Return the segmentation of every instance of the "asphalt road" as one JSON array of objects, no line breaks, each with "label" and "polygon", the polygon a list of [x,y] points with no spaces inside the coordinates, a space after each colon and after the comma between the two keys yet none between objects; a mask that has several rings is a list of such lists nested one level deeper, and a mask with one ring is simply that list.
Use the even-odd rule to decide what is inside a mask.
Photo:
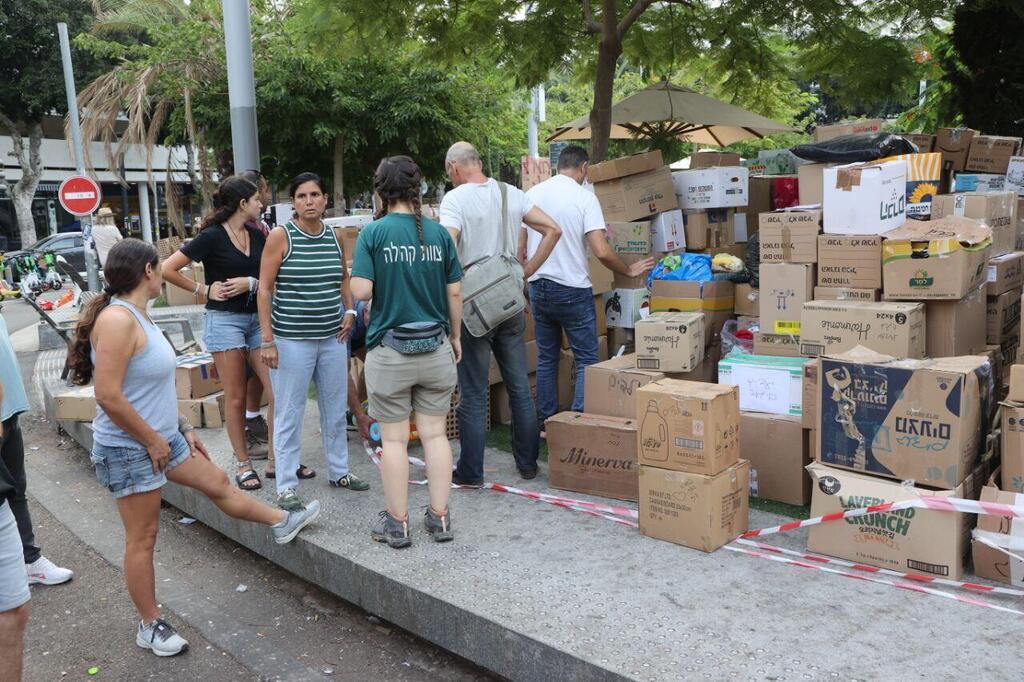
[{"label": "asphalt road", "polygon": [[160,659],[134,645],[135,612],[126,592],[119,566],[123,551],[123,534],[113,501],[96,481],[85,452],[67,438],[63,439],[37,414],[23,415],[29,484],[39,541],[47,557],[76,571],[76,579],[65,586],[35,588],[26,649],[26,680],[32,680],[310,680],[411,681],[492,679],[486,672],[295,577],[199,523],[182,524],[182,514],[169,506],[162,510],[156,557],[158,596],[169,619],[191,643],[191,651],[177,658]]}]

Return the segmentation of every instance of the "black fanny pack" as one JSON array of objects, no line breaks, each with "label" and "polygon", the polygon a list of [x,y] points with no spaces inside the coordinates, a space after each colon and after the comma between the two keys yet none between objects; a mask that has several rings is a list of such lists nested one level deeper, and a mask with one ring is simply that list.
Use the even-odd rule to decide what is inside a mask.
[{"label": "black fanny pack", "polygon": [[446,335],[443,325],[435,323],[431,323],[424,325],[409,325],[401,326],[388,330],[382,338],[381,343],[386,346],[406,355],[414,355],[433,352],[443,345]]}]

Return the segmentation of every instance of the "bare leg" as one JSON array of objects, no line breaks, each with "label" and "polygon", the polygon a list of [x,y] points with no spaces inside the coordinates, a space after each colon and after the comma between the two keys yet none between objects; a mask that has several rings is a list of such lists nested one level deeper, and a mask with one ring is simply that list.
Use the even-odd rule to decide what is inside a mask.
[{"label": "bare leg", "polygon": [[250,389],[248,399],[251,406],[252,393],[251,389],[254,382],[259,386],[259,393],[255,399],[256,403],[256,408],[249,407],[249,411],[259,411],[264,386],[268,388],[268,404],[266,418],[268,426],[268,439],[267,443],[269,459],[267,469],[274,472],[273,425],[273,420],[275,404],[268,367],[261,361],[258,348],[250,351],[249,360],[250,364],[256,376],[249,383]]},{"label": "bare leg", "polygon": [[193,488],[205,494],[223,513],[234,518],[271,526],[283,521],[288,514],[284,511],[270,506],[246,494],[231,484],[226,473],[210,461],[201,456],[193,456],[165,474],[173,482]]},{"label": "bare leg", "polygon": [[143,622],[149,623],[161,616],[156,600],[153,555],[159,524],[159,512],[161,495],[159,490],[130,495],[116,500],[125,531],[125,553],[123,566],[125,578],[130,596],[138,611]]},{"label": "bare leg", "polygon": [[223,352],[213,353],[214,361],[224,389],[225,397],[225,426],[236,458],[240,461],[247,461],[249,458],[246,444],[244,414],[247,387],[245,356],[241,350],[232,350]]},{"label": "bare leg", "polygon": [[400,422],[388,423],[381,423],[382,451],[381,474],[386,507],[389,514],[400,522],[408,519],[408,494],[409,466],[407,449],[409,437],[409,419]]},{"label": "bare leg", "polygon": [[24,635],[30,612],[30,601],[20,606],[0,613],[0,658],[3,668],[2,679],[12,682],[20,682],[22,674],[24,643]]},{"label": "bare leg", "polygon": [[416,421],[419,437],[424,449],[425,455],[430,507],[436,515],[443,515],[447,513],[451,489],[452,467],[452,450],[446,432],[446,416],[433,416],[416,413]]}]

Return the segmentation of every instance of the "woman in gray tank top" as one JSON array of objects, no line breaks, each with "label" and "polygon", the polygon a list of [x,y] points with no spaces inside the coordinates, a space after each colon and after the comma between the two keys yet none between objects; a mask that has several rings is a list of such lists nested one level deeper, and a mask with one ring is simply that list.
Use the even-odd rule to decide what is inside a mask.
[{"label": "woman in gray tank top", "polygon": [[103,270],[108,286],[81,314],[69,360],[77,384],[87,384],[95,377],[96,412],[92,457],[98,480],[114,494],[125,531],[124,573],[130,594],[142,618],[136,633],[136,643],[160,656],[172,656],[186,649],[187,644],[161,616],[155,593],[153,554],[159,523],[160,489],[167,480],[201,491],[229,516],[270,526],[276,542],[286,544],[319,515],[319,503],[314,501],[299,510],[285,512],[264,504],[231,485],[226,473],[211,461],[209,454],[187,421],[178,418],[174,379],[176,360],[174,350],[148,315],[147,304],[160,293],[162,281],[156,249],[137,239],[125,239],[112,247]]}]

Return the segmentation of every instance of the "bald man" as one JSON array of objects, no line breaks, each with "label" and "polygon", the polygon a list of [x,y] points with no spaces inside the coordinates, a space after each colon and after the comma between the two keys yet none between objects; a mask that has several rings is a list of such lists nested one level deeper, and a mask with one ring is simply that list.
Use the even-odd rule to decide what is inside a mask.
[{"label": "bald man", "polygon": [[[493,351],[508,393],[512,415],[513,452],[517,467],[523,479],[532,479],[537,475],[539,446],[538,418],[528,380],[524,339],[525,314],[521,313],[506,321],[483,337],[475,338],[464,327],[460,336],[464,356],[458,366],[459,386],[458,420],[460,435],[460,456],[452,481],[463,486],[480,487],[483,483],[483,463],[490,357]],[[477,149],[467,142],[457,142],[448,150],[445,169],[455,189],[445,195],[440,205],[439,220],[455,241],[463,269],[503,251],[500,182],[485,176]],[[536,251],[523,265],[525,277],[529,278],[548,258],[561,235],[560,227],[518,188],[507,185],[504,253],[515,258],[520,226],[524,224],[541,235]]]}]

